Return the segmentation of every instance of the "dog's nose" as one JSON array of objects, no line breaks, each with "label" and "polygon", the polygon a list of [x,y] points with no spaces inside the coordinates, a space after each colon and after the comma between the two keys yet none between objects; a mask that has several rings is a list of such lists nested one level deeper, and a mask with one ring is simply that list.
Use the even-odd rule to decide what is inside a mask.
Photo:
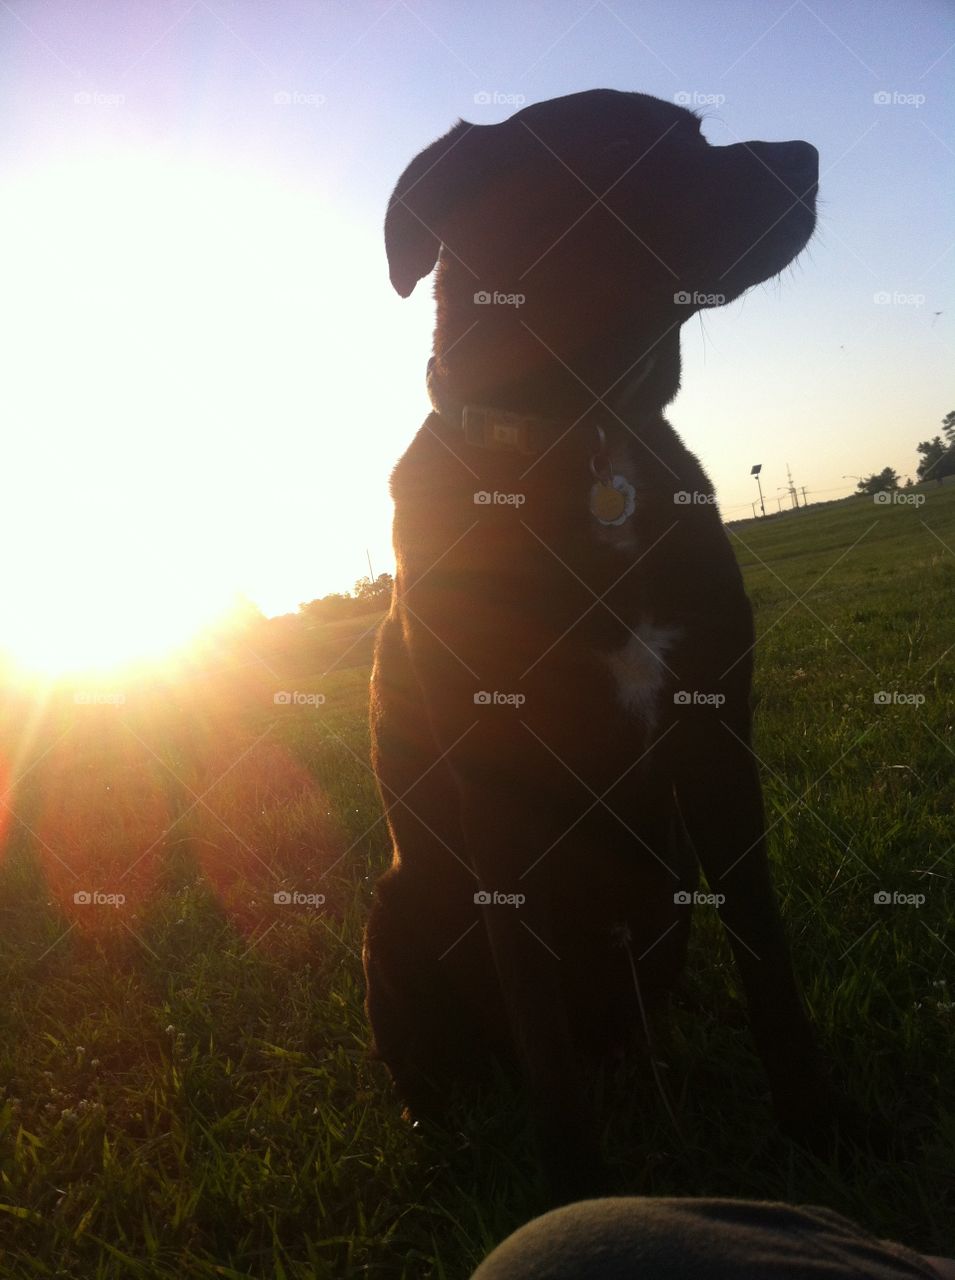
[{"label": "dog's nose", "polygon": [[818,153],[815,147],[805,141],[790,141],[778,143],[756,142],[741,145],[759,160],[787,186],[803,194],[815,189],[818,179]]}]

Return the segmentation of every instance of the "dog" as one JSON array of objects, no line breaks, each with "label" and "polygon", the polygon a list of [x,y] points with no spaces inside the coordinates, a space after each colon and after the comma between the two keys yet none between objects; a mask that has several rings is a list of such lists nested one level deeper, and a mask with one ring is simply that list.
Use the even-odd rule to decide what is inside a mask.
[{"label": "dog", "polygon": [[395,573],[393,603],[379,633],[370,688],[373,761],[393,846],[393,865],[377,882],[364,940],[367,1008],[376,1050],[413,1115],[440,1115],[449,1089],[492,1059],[516,1061],[524,1075],[546,1169],[567,1195],[592,1190],[600,1164],[585,1088],[589,1061],[616,1057],[671,990],[683,967],[700,864],[730,939],[779,1123],[794,1136],[831,1126],[834,1104],[826,1070],[794,977],[767,864],[762,796],[751,741],[752,614],[708,478],[661,413],[680,387],[679,329],[688,318],[775,276],[796,258],[814,232],[819,155],[806,141],[709,146],[692,111],[645,95],[598,89],[528,106],[498,125],[458,124],[409,163],[388,205],[385,236],[391,283],[403,298],[436,267],[437,322],[428,382],[433,410],[393,472]]}]

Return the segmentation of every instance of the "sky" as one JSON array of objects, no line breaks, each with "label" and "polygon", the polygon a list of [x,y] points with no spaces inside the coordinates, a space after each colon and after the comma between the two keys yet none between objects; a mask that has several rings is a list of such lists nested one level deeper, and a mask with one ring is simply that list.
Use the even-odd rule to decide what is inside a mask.
[{"label": "sky", "polygon": [[725,519],[750,515],[757,462],[769,510],[775,510],[788,476],[820,500],[852,492],[855,477],[888,467],[915,476],[917,442],[938,434],[952,394],[952,75],[955,8],[934,0],[736,0],[732,3],[580,0],[522,4],[386,0],[367,4],[6,0],[0,6],[0,533],[4,548],[0,636],[35,645],[46,628],[96,613],[103,622],[89,644],[139,628],[161,643],[242,592],[271,615],[332,591],[349,590],[360,575],[391,570],[389,472],[429,410],[424,381],[434,310],[428,281],[403,301],[390,288],[381,231],[387,199],[406,162],[460,118],[492,124],[528,103],[596,87],[644,91],[701,110],[710,143],[806,138],[821,152],[819,228],[808,250],[781,278],[685,326],[683,388],[667,415],[714,480]]}]

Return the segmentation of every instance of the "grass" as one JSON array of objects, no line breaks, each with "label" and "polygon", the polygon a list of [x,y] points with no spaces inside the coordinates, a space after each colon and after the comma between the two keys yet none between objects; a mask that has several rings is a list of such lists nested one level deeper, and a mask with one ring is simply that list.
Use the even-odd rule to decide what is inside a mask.
[{"label": "grass", "polygon": [[[539,1192],[520,1096],[503,1085],[455,1135],[425,1135],[401,1121],[383,1069],[368,1061],[359,947],[372,882],[389,855],[367,758],[365,714],[371,618],[316,630],[306,664],[300,655],[159,687],[131,686],[122,704],[81,701],[62,688],[38,704],[12,692],[0,714],[0,752],[12,779],[0,863],[0,963],[6,976],[0,1010],[0,1276],[116,1280],[140,1277],[465,1277],[494,1242],[537,1211]],[[777,881],[802,982],[829,1051],[888,1137],[888,1156],[831,1165],[813,1160],[774,1134],[727,947],[713,915],[697,912],[689,971],[661,1051],[681,1133],[676,1134],[643,1067],[602,1086],[608,1156],[625,1192],[763,1197],[825,1204],[919,1249],[950,1251],[955,1118],[952,842],[955,838],[955,662],[955,486],[930,492],[922,508],[856,500],[733,529],[757,617],[757,729]],[[274,902],[280,891],[325,895],[323,903]],[[875,903],[877,892],[922,896],[923,902]],[[324,697],[274,704],[277,689]],[[76,903],[74,893],[97,891],[113,898]]]}]

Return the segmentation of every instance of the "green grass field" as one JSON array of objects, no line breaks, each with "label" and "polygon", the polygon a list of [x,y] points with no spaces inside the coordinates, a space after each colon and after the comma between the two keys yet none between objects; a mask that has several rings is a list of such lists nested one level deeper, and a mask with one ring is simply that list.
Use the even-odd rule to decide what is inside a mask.
[{"label": "green grass field", "polygon": [[[113,691],[56,689],[43,702],[11,691],[0,714],[0,796],[0,962],[0,1276],[115,1280],[140,1277],[466,1277],[490,1246],[537,1211],[539,1191],[520,1095],[503,1086],[451,1135],[423,1134],[401,1120],[383,1069],[368,1061],[359,948],[373,880],[389,854],[367,757],[365,711],[372,617],[316,630],[310,670],[283,670],[280,659]],[[776,1136],[726,944],[714,915],[697,911],[689,970],[661,1050],[677,1133],[644,1065],[599,1086],[607,1152],[624,1192],[777,1198],[828,1205],[915,1247],[944,1254],[955,1249],[955,983],[953,851],[955,820],[955,485],[928,493],[921,508],[857,499],[733,530],[758,619],[756,721],[776,875],[801,980],[829,1051],[888,1137],[887,1155],[821,1164]],[[877,893],[922,899],[876,902]]]}]

